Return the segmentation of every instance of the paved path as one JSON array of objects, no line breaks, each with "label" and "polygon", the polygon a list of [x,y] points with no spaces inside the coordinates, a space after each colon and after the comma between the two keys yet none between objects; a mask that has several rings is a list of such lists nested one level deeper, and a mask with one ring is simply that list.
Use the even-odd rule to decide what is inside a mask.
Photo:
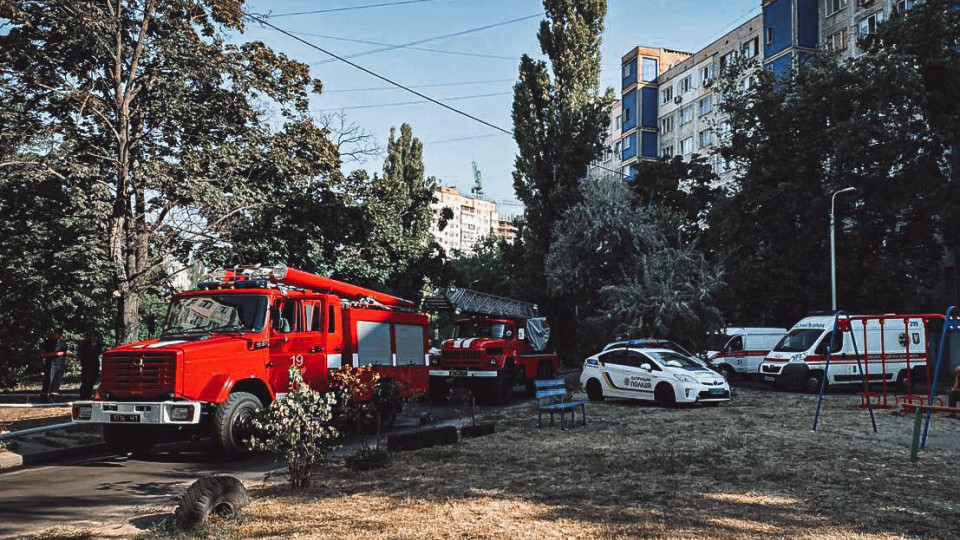
[{"label": "paved path", "polygon": [[[160,520],[165,514],[149,515],[129,521],[136,507],[170,506],[187,486],[200,476],[213,473],[223,473],[238,476],[245,482],[256,482],[264,479],[264,474],[281,466],[273,456],[259,455],[242,461],[228,462],[217,461],[208,451],[206,446],[198,443],[167,444],[145,461],[104,454],[51,465],[32,467],[0,474],[0,538],[18,537],[58,526],[82,527],[86,524],[99,527],[106,523],[125,525],[129,522],[140,530]],[[414,426],[418,413],[429,412],[437,422],[450,421],[459,417],[452,406],[437,407],[419,403],[414,411],[407,411],[398,419],[397,432]]]}]

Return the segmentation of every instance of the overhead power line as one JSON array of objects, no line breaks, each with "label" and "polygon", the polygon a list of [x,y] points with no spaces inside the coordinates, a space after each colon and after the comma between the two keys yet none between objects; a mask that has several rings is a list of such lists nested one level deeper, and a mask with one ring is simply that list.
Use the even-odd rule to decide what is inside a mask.
[{"label": "overhead power line", "polygon": [[407,46],[400,44],[393,44],[364,40],[313,33],[305,32],[291,32],[295,34],[310,37],[317,37],[321,38],[354,43],[358,43],[381,46],[387,48],[398,48],[443,54],[459,56],[475,57],[497,59],[502,59],[516,61],[517,57],[460,51],[456,51],[413,46]]},{"label": "overhead power line", "polygon": [[458,109],[391,79],[360,65],[291,33],[271,23],[260,16],[246,13],[247,17],[311,48],[315,49],[380,80],[403,89],[410,93],[450,111],[501,132],[512,135],[511,131],[484,120],[474,115]]},{"label": "overhead power line", "polygon": [[[516,82],[516,78],[508,79],[485,80],[475,81],[452,82],[421,85],[412,85],[411,88],[432,88],[443,87],[466,86],[489,84],[511,82]],[[375,91],[398,90],[396,86],[384,86],[380,87],[374,87],[343,89],[331,89],[333,90],[324,89],[323,94],[335,93],[358,92]]]},{"label": "overhead power line", "polygon": [[492,134],[469,136],[445,139],[430,141],[426,141],[422,144],[427,145],[443,144],[472,140],[505,136],[501,133],[492,133]]},{"label": "overhead power line", "polygon": [[397,6],[413,4],[417,4],[438,1],[436,0],[397,0],[399,1],[384,2],[380,3],[352,6],[346,6],[337,8],[333,8],[295,12],[290,12],[274,14],[270,14],[271,18],[329,13],[369,9],[382,7]]},{"label": "overhead power line", "polygon": [[[365,109],[422,104],[433,102],[429,100],[417,100],[413,101],[386,103],[350,106],[325,109],[319,109],[311,110],[311,112],[325,112],[335,110],[350,110]],[[471,95],[443,98],[441,102],[457,101],[482,98],[512,95],[512,92],[501,92],[494,93]]]},{"label": "overhead power line", "polygon": [[[415,46],[430,42],[457,37],[521,22],[535,18],[539,18],[543,16],[542,12],[526,16],[463,30],[453,33],[440,35],[400,44],[382,47],[344,56],[341,58],[350,59],[393,50]],[[322,60],[309,65],[320,65],[332,62],[334,60]],[[291,32],[284,31],[288,34]]]}]

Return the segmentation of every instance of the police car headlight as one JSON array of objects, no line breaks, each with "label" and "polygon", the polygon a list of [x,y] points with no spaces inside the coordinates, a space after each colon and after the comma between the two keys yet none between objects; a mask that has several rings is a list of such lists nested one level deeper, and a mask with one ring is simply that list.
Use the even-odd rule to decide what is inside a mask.
[{"label": "police car headlight", "polygon": [[688,375],[682,374],[674,374],[674,377],[677,381],[685,383],[697,383],[697,380],[693,377]]}]

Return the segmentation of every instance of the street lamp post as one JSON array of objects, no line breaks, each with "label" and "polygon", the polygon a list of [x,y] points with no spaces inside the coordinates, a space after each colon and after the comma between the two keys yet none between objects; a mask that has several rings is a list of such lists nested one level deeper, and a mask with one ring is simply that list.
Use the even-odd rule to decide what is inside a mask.
[{"label": "street lamp post", "polygon": [[835,203],[837,195],[850,192],[856,191],[855,187],[847,187],[833,193],[831,200],[830,219],[830,243],[831,265],[831,275],[832,309],[835,313],[837,309],[836,274],[835,215]]}]

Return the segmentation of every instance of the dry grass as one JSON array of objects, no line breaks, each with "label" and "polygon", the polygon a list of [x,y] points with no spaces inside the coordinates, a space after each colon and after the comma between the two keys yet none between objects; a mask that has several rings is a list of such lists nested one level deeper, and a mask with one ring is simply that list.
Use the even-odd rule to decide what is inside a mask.
[{"label": "dry grass", "polygon": [[0,433],[10,431],[66,422],[70,422],[70,408],[66,406],[64,407],[46,408],[18,408],[4,407],[0,404]]},{"label": "dry grass", "polygon": [[[236,531],[242,538],[345,538],[370,539],[479,538],[785,538],[959,538],[960,492],[956,478],[960,450],[930,450],[916,466],[908,462],[907,448],[899,441],[869,435],[867,414],[857,408],[855,395],[828,401],[823,430],[815,435],[809,431],[814,399],[805,395],[740,390],[733,404],[716,408],[667,410],[623,401],[588,405],[589,426],[568,431],[535,427],[529,403],[489,412],[486,417],[497,416],[500,433],[453,447],[398,454],[386,470],[356,474],[337,469],[324,472],[317,488],[294,494],[278,483],[254,490],[247,523]],[[881,430],[909,433],[911,420],[880,413]],[[960,422],[940,420],[935,429],[960,431]]]}]

